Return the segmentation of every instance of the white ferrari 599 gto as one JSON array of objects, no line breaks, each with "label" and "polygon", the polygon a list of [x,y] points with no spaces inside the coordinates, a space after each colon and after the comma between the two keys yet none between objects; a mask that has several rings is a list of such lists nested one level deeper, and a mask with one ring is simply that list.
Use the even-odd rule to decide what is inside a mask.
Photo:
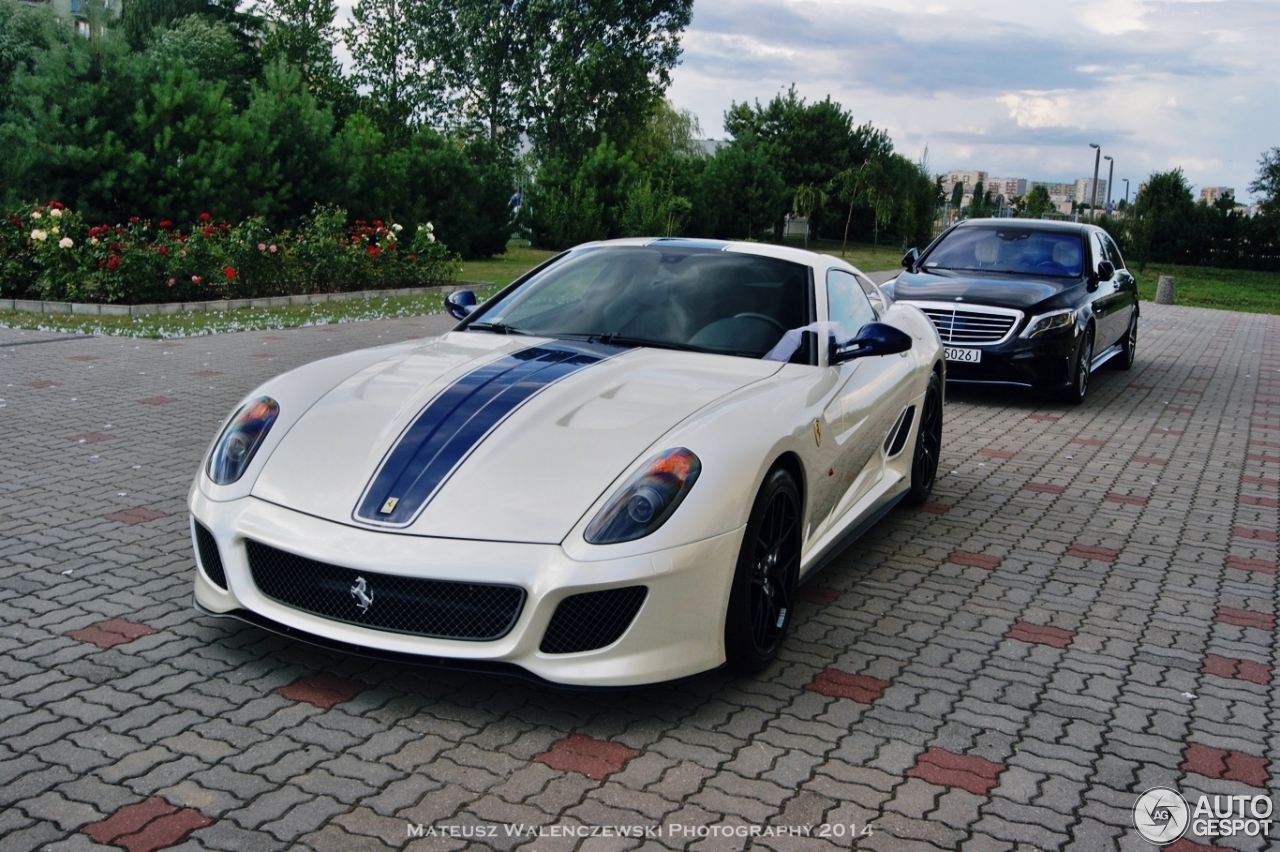
[{"label": "white ferrari 599 gto", "polygon": [[360,351],[309,364],[271,380],[248,396],[219,431],[189,493],[196,556],[195,604],[202,613],[236,617],[331,647],[465,667],[517,669],[560,685],[619,686],[668,680],[720,667],[749,672],[768,665],[784,640],[801,582],[900,501],[924,502],[935,480],[942,437],[944,358],[936,329],[915,307],[893,304],[851,266],[833,257],[777,246],[654,238],[588,244],[556,256],[478,307],[470,291],[454,292],[447,305],[460,324],[442,337]]}]

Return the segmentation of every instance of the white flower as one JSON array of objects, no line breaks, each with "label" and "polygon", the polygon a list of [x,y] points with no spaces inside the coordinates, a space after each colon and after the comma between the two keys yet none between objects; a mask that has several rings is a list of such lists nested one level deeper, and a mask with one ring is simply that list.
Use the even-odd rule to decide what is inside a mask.
[{"label": "white flower", "polygon": [[31,239],[42,242],[46,240],[48,235],[45,231],[38,229],[33,229],[30,235]]},{"label": "white flower", "polygon": [[94,237],[90,239],[90,241],[91,245],[95,246],[99,244],[99,242],[98,238]]},{"label": "white flower", "polygon": [[436,240],[433,233],[428,233],[428,241],[434,243]]},{"label": "white flower", "polygon": [[62,214],[62,210],[57,208],[50,209],[50,215],[54,218],[61,218]]},{"label": "white flower", "polygon": [[392,230],[397,233],[402,232],[403,226],[398,223],[392,225]]},{"label": "white flower", "polygon": [[433,225],[431,222],[427,222],[425,226],[428,231],[433,231],[434,229]]},{"label": "white flower", "polygon": [[71,248],[74,244],[71,238],[67,237],[63,237],[58,244],[60,248],[66,249]]},{"label": "white flower", "polygon": [[42,214],[38,211],[33,211],[31,214],[31,218],[34,220],[38,220],[42,218]]}]

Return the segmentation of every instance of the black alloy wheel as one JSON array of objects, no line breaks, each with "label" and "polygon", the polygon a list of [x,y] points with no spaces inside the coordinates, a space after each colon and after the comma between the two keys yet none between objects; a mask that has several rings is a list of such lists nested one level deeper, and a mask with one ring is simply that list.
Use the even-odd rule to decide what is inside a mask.
[{"label": "black alloy wheel", "polygon": [[726,615],[725,648],[727,666],[735,672],[748,673],[760,671],[774,658],[781,646],[795,606],[800,560],[800,505],[799,490],[792,475],[783,469],[774,469],[766,478],[753,505],[738,559]]},{"label": "black alloy wheel", "polygon": [[942,382],[935,371],[930,376],[922,406],[916,444],[912,459],[911,476],[911,486],[904,500],[908,505],[919,506],[927,500],[935,483],[939,464],[943,432],[943,405]]},{"label": "black alloy wheel", "polygon": [[1109,360],[1108,364],[1119,370],[1130,370],[1135,362],[1138,327],[1138,314],[1135,309],[1124,338],[1121,342],[1121,352]]},{"label": "black alloy wheel", "polygon": [[1074,368],[1071,378],[1071,383],[1064,393],[1064,401],[1073,404],[1080,404],[1085,398],[1089,387],[1090,373],[1093,355],[1093,329],[1091,325],[1086,330],[1080,344],[1077,348]]}]

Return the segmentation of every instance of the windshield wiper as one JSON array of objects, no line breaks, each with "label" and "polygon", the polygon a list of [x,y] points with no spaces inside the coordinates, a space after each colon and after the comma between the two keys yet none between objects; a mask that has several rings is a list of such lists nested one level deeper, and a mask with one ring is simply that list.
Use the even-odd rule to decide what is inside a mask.
[{"label": "windshield wiper", "polygon": [[514,335],[529,335],[533,333],[501,322],[476,322],[468,325],[465,330],[473,330],[488,331],[501,334]]},{"label": "windshield wiper", "polygon": [[610,334],[594,335],[588,340],[591,342],[616,345],[635,346],[717,354],[726,354],[690,344],[626,336],[619,333],[608,333]]}]

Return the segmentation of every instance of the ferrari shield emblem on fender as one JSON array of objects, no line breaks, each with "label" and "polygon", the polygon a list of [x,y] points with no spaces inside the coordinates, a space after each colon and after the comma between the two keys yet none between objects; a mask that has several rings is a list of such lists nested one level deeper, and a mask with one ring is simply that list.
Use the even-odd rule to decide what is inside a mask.
[{"label": "ferrari shield emblem on fender", "polygon": [[362,613],[367,612],[374,601],[372,594],[369,589],[366,580],[362,577],[358,577],[355,583],[350,589],[351,596],[356,600],[356,604]]},{"label": "ferrari shield emblem on fender", "polygon": [[813,426],[814,435],[817,446],[821,447],[822,433],[821,424],[820,420],[815,420]]},{"label": "ferrari shield emblem on fender", "polygon": [[384,503],[380,509],[380,514],[389,514],[394,510],[399,501],[397,497],[389,497]]}]

